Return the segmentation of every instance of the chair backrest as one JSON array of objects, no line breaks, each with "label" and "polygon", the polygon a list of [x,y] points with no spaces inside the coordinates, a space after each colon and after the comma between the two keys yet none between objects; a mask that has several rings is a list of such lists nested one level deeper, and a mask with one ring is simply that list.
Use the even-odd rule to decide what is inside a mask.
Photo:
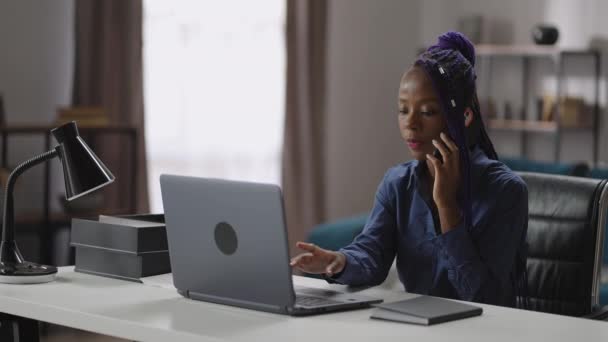
[{"label": "chair backrest", "polygon": [[608,189],[606,180],[534,173],[521,172],[520,175],[528,186],[529,202],[529,220],[527,237],[529,245],[527,263],[528,281],[527,285],[528,309],[565,315],[580,316],[591,312],[598,304],[598,297],[604,234],[604,227],[608,205]]},{"label": "chair backrest", "polygon": [[537,161],[519,158],[505,158],[501,157],[500,161],[507,165],[512,171],[528,172],[543,173],[564,175],[584,177],[589,174],[589,167],[586,163],[582,162],[561,163]]}]

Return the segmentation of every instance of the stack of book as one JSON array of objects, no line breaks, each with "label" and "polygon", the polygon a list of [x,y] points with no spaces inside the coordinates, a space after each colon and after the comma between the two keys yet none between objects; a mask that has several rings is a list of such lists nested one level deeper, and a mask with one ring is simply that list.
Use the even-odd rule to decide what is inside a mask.
[{"label": "stack of book", "polygon": [[109,277],[141,282],[139,278],[171,272],[170,261],[164,219],[164,215],[159,215],[137,215],[115,216],[100,215],[98,220],[80,219],[76,218],[72,220],[71,245],[75,247],[75,271]]}]

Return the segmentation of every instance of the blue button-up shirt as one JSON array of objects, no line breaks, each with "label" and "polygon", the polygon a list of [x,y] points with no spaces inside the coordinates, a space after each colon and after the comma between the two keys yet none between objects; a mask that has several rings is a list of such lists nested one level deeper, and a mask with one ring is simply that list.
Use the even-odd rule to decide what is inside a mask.
[{"label": "blue button-up shirt", "polygon": [[386,277],[395,257],[399,278],[408,292],[507,306],[515,306],[518,282],[521,278],[524,268],[521,263],[525,258],[526,249],[525,236],[527,231],[528,211],[527,189],[523,180],[499,161],[488,159],[479,147],[471,150],[472,204],[472,226],[468,227],[462,223],[446,233],[441,233],[438,220],[431,210],[432,196],[425,184],[430,178],[424,162],[412,161],[394,167],[388,170],[377,190],[373,209],[362,232],[351,244],[340,250],[346,257],[346,265],[343,271],[332,279],[339,283],[353,285],[376,285],[382,283]]}]

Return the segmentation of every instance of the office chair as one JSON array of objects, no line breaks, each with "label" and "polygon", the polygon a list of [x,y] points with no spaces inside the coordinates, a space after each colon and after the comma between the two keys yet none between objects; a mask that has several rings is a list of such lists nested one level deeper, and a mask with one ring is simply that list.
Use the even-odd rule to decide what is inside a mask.
[{"label": "office chair", "polygon": [[608,180],[522,172],[517,172],[527,184],[529,197],[528,251],[527,266],[528,277],[527,288],[527,309],[551,313],[599,319],[605,319],[608,314],[608,307],[600,308],[598,304],[604,238],[604,229],[608,207]]}]

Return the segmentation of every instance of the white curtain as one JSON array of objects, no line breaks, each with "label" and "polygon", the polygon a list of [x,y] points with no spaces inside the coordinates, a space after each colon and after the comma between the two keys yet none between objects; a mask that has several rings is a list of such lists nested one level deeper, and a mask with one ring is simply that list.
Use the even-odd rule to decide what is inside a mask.
[{"label": "white curtain", "polygon": [[284,34],[285,0],[248,1],[244,0],[212,0],[178,1],[144,0],[144,74],[148,167],[151,212],[162,212],[162,201],[160,195],[159,174],[166,173],[266,182],[278,184],[280,180],[280,162],[284,117],[285,69],[285,39]]}]

